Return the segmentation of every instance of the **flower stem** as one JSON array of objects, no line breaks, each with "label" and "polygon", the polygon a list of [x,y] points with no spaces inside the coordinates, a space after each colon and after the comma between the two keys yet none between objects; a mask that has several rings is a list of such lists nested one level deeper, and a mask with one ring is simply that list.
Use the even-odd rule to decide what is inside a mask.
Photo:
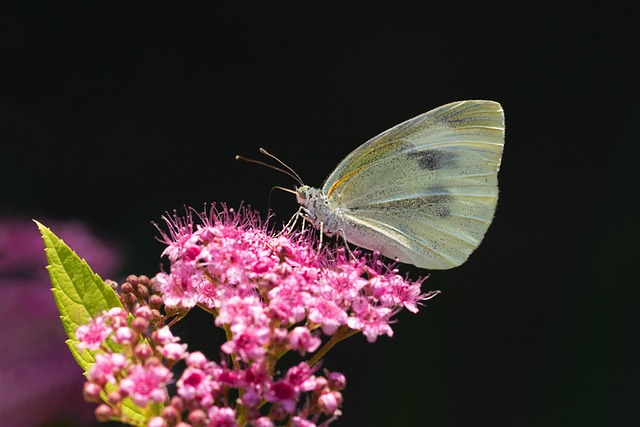
[{"label": "flower stem", "polygon": [[360,332],[359,330],[354,330],[347,327],[343,325],[336,332],[323,346],[308,362],[309,366],[312,366],[316,363],[334,346],[339,342]]}]

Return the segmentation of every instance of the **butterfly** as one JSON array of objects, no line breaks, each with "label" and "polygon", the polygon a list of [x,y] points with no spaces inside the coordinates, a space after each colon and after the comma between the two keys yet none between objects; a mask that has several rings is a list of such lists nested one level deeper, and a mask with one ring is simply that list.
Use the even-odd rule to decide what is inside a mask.
[{"label": "butterfly", "polygon": [[401,123],[371,139],[346,156],[331,173],[320,189],[307,186],[292,172],[301,184],[294,192],[305,219],[329,236],[338,235],[354,245],[378,252],[387,257],[430,270],[448,269],[461,265],[480,244],[494,216],[498,197],[498,176],[504,145],[504,113],[500,103],[483,100],[469,100],[449,103]]}]

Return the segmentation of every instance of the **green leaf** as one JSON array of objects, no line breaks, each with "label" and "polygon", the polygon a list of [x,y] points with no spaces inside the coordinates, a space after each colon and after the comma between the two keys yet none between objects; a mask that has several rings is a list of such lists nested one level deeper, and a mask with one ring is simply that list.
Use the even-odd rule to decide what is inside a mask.
[{"label": "green leaf", "polygon": [[85,371],[89,369],[94,362],[93,357],[88,350],[78,354],[76,345],[75,332],[78,326],[86,323],[92,318],[104,310],[122,306],[114,290],[105,284],[101,278],[93,272],[84,259],[80,259],[68,246],[49,229],[40,223],[36,222],[44,240],[46,253],[49,265],[47,267],[53,287],[52,291],[59,311],[64,328],[69,338],[67,342],[76,360]]},{"label": "green leaf", "polygon": [[[95,362],[95,351],[84,350],[80,353],[77,347],[78,341],[75,337],[75,332],[78,326],[84,324],[104,310],[122,306],[115,291],[104,282],[98,275],[94,273],[84,259],[82,259],[48,228],[35,220],[45,244],[45,250],[48,261],[47,269],[52,283],[52,290],[64,328],[69,338],[66,342],[73,356],[86,373]],[[132,403],[125,402],[123,413],[135,425],[146,425],[146,418],[143,409]],[[121,352],[121,348],[113,343],[106,344],[115,353]]]}]

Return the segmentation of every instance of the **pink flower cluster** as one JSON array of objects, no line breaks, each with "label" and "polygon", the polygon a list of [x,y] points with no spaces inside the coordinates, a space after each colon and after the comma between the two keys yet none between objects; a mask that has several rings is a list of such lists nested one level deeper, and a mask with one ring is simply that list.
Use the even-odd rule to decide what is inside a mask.
[{"label": "pink flower cluster", "polygon": [[[345,377],[338,373],[327,373],[327,377],[315,375],[313,369],[303,362],[288,369],[281,379],[274,380],[270,378],[263,364],[254,364],[244,369],[232,369],[208,360],[201,352],[193,352],[186,359],[187,367],[177,382],[177,393],[163,409],[161,415],[153,418],[149,422],[149,426],[164,427],[175,424],[176,420],[183,419],[181,426],[194,425],[232,427],[248,424],[257,427],[273,427],[276,421],[299,420],[298,425],[312,427],[317,425],[310,419],[317,419],[322,415],[329,416],[328,420],[334,419],[340,414],[339,409],[342,402],[342,396],[340,392],[345,386]],[[229,400],[229,392],[234,389],[240,392],[235,402]],[[260,408],[267,403],[271,405],[267,415],[261,413]],[[299,407],[299,401],[305,402]],[[187,416],[181,416],[186,412]]]},{"label": "pink flower cluster", "polygon": [[[163,252],[170,260],[170,272],[156,275],[157,284],[166,304],[188,307],[198,304],[215,311],[216,325],[229,328],[233,338],[222,347],[227,354],[237,353],[244,362],[263,360],[269,342],[276,336],[286,338],[290,347],[302,353],[313,352],[319,345],[311,331],[319,327],[325,335],[334,335],[339,328],[362,331],[369,342],[374,342],[379,335],[394,335],[390,325],[393,318],[403,307],[416,314],[420,302],[434,296],[438,292],[420,293],[421,280],[411,282],[400,276],[392,266],[385,265],[378,256],[356,258],[341,248],[332,253],[327,250],[319,252],[312,237],[305,233],[275,235],[267,231],[256,213],[243,209],[238,212],[225,208],[220,212],[213,207],[209,215],[200,215],[201,224],[194,224],[193,216],[165,218],[170,232],[161,232],[167,247]],[[289,328],[297,324],[304,325],[308,332]]]},{"label": "pink flower cluster", "polygon": [[[256,427],[273,427],[275,422],[290,419],[293,425],[312,427],[321,416],[325,416],[324,426],[339,416],[342,399],[341,391],[347,383],[342,373],[327,372],[326,377],[315,375],[315,370],[304,362],[290,368],[278,379],[264,362],[243,366],[229,367],[210,361],[200,352],[186,353],[186,344],[180,344],[168,327],[154,328],[153,310],[146,305],[140,305],[133,311],[134,317],[129,320],[127,311],[119,307],[103,312],[75,330],[79,350],[88,349],[95,353],[95,362],[88,371],[84,391],[85,400],[99,402],[103,394],[107,399],[95,409],[96,416],[102,421],[113,419],[128,422],[123,409],[124,399],[128,397],[139,407],[154,411],[150,404],[163,404],[161,411],[150,417],[147,425],[152,427],[187,426],[231,427],[250,424]],[[187,366],[176,383],[176,395],[170,399],[166,387],[174,380],[170,368],[181,360],[185,360]],[[263,414],[260,409],[266,403],[271,405],[267,414]],[[235,389],[235,400],[230,397]]]},{"label": "pink flower cluster", "polygon": [[[186,357],[186,345],[178,343],[179,339],[173,336],[168,327],[157,329],[147,337],[149,323],[153,317],[153,313],[149,306],[141,305],[133,311],[134,316],[129,325],[128,319],[129,313],[121,307],[115,307],[96,316],[88,324],[79,326],[76,331],[76,338],[79,342],[77,346],[79,350],[89,349],[95,351],[95,362],[86,374],[88,380],[84,388],[85,400],[99,402],[101,392],[107,395],[108,402],[99,406],[96,411],[100,419],[106,420],[121,415],[121,403],[123,398],[129,397],[137,405],[143,408],[152,403],[162,403],[168,400],[166,387],[172,379],[171,366]],[[163,359],[168,362],[169,367],[162,363]]]},{"label": "pink flower cluster", "polygon": [[[97,352],[95,363],[89,372],[85,395],[89,400],[98,400],[101,392],[106,399],[96,412],[100,419],[123,419],[118,404],[127,396],[137,405],[148,408],[155,402],[161,408],[150,416],[147,424],[152,427],[220,426],[225,427],[239,426],[270,427],[276,425],[304,427],[326,426],[341,415],[342,393],[347,381],[341,373],[326,371],[319,376],[317,362],[336,343],[361,331],[371,343],[381,335],[394,335],[390,325],[395,315],[404,308],[416,313],[421,302],[435,296],[437,292],[421,293],[421,281],[407,280],[375,254],[369,257],[345,251],[345,247],[318,249],[312,233],[284,231],[278,234],[269,231],[256,213],[248,210],[216,209],[214,205],[209,212],[196,216],[191,212],[185,217],[165,218],[169,232],[161,232],[170,269],[140,283],[134,276],[120,287],[121,301],[134,317],[128,319],[124,309],[111,309],[77,329],[78,348]],[[220,363],[210,361],[200,352],[189,353],[165,325],[174,323],[196,305],[211,313],[217,326],[226,332],[226,340],[220,347],[224,357]],[[183,359],[187,366],[176,383],[176,395],[169,397],[165,388],[172,380],[171,368]],[[279,359],[290,350],[311,358],[289,368],[277,366]],[[124,352],[113,352],[114,345],[125,347]],[[163,303],[165,315],[159,312]]]}]

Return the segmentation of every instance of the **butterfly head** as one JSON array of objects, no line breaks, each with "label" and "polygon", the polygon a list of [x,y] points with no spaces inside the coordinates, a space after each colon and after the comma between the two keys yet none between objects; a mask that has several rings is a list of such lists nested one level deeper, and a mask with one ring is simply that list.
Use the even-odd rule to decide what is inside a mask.
[{"label": "butterfly head", "polygon": [[327,216],[329,213],[326,197],[323,196],[321,190],[306,185],[302,185],[296,188],[295,192],[297,201],[301,206],[305,219],[315,226],[317,223],[326,221]]},{"label": "butterfly head", "polygon": [[297,201],[300,205],[306,208],[308,207],[310,201],[311,195],[311,190],[313,190],[310,186],[306,185],[302,185],[302,186],[296,188],[295,192]]}]

